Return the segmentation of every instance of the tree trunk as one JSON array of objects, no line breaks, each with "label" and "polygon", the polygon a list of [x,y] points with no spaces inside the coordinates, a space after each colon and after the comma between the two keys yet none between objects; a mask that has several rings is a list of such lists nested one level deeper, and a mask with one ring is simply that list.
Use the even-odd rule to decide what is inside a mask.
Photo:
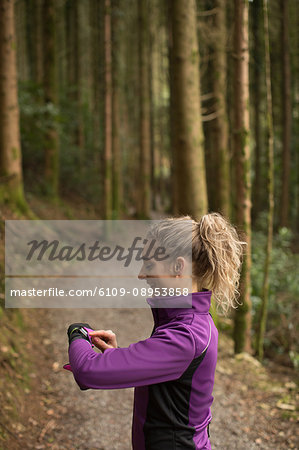
[{"label": "tree trunk", "polygon": [[34,50],[34,77],[37,84],[41,85],[43,81],[43,34],[42,27],[43,29],[42,18],[42,6],[43,0],[34,0],[33,4],[34,6],[33,25],[34,23],[34,40],[33,44]]},{"label": "tree trunk", "polygon": [[104,191],[103,195],[104,209],[104,219],[112,219],[112,62],[111,39],[111,4],[110,0],[105,0],[105,122],[104,167],[105,170],[104,175]]},{"label": "tree trunk", "polygon": [[290,177],[290,155],[291,133],[291,82],[290,61],[289,38],[289,20],[288,16],[289,12],[288,7],[288,0],[281,0],[280,5],[281,3],[282,19],[281,17],[282,25],[282,72],[283,84],[282,95],[283,111],[282,118],[283,138],[282,161],[282,187],[280,205],[280,225],[281,227],[289,225],[289,206],[290,198],[289,200]]},{"label": "tree trunk", "polygon": [[203,135],[201,118],[200,97],[199,56],[197,37],[196,8],[195,0],[173,0],[171,9],[172,19],[172,37],[173,41],[171,70],[172,84],[172,105],[173,111],[172,126],[174,160],[174,214],[191,214],[194,219],[198,219],[206,212],[208,207],[203,142]]},{"label": "tree trunk", "polygon": [[[56,62],[55,35],[55,0],[46,0],[43,5],[43,25],[44,33],[43,37],[44,61],[44,75],[43,82],[45,99],[45,103],[51,108],[51,106],[57,107],[57,85]],[[45,138],[45,172],[46,190],[47,194],[55,200],[58,196],[59,180],[59,154],[58,135],[56,127],[53,122],[54,122],[53,116],[49,115],[49,123]]]},{"label": "tree trunk", "polygon": [[170,2],[166,2],[166,22],[168,38],[168,71],[170,99],[169,100],[169,131],[170,151],[170,155],[173,155],[170,159],[170,180],[171,188],[170,209],[174,215],[177,211],[178,201],[176,185],[176,179],[175,175],[177,172],[176,163],[176,159],[174,156],[174,113],[173,100],[174,96],[173,87],[173,78],[172,74],[174,73],[173,52],[173,41],[172,18],[172,2],[168,1]]},{"label": "tree trunk", "polygon": [[18,50],[16,55],[17,59],[17,65],[18,81],[27,81],[29,78],[29,67],[27,41],[26,13],[26,9],[29,5],[26,5],[25,1],[15,1],[14,9],[15,25],[15,31],[16,39]]},{"label": "tree trunk", "polygon": [[94,169],[100,179],[101,179],[100,172],[101,167],[100,158],[103,138],[102,137],[101,124],[103,121],[103,108],[102,106],[103,102],[102,98],[103,98],[101,90],[103,85],[103,79],[101,69],[103,58],[103,47],[102,43],[103,39],[99,29],[102,29],[101,22],[103,15],[101,9],[102,5],[99,0],[90,0],[90,10],[91,18],[90,18],[92,30],[92,41],[91,45],[92,49],[92,89],[93,94],[92,107],[92,123],[93,145],[93,155]]},{"label": "tree trunk", "polygon": [[230,177],[228,139],[228,121],[226,109],[226,29],[225,12],[226,4],[225,0],[216,0],[215,26],[216,34],[215,46],[214,47],[215,51],[213,61],[213,88],[216,104],[216,118],[212,121],[213,133],[213,147],[212,151],[216,153],[218,169],[217,178],[217,209],[228,218],[230,217]]},{"label": "tree trunk", "polygon": [[268,227],[267,241],[263,283],[262,294],[262,300],[258,338],[258,356],[261,361],[263,358],[263,353],[264,336],[266,328],[269,291],[269,272],[271,260],[273,233],[274,198],[274,142],[273,129],[272,106],[271,81],[270,51],[269,46],[269,36],[268,15],[267,0],[263,0],[264,20],[265,52],[266,85],[267,103],[267,122],[268,144],[268,198],[269,206],[267,223]]},{"label": "tree trunk", "polygon": [[19,111],[17,85],[16,50],[16,40],[14,22],[14,0],[0,0],[0,59],[1,63],[0,70],[0,203],[6,202],[15,206],[22,211],[27,211],[27,205],[24,198],[23,185],[19,121]]},{"label": "tree trunk", "polygon": [[75,35],[75,4],[70,0],[66,0],[65,9],[66,33],[66,44],[67,50],[66,54],[67,64],[67,80],[69,89],[73,90],[75,85],[75,47],[76,43],[73,42],[76,40]]},{"label": "tree trunk", "polygon": [[147,0],[138,0],[138,10],[139,56],[139,134],[139,173],[137,189],[139,193],[138,197],[137,212],[138,217],[142,219],[148,219],[150,216],[151,200],[151,171],[150,123],[150,96],[148,63],[149,45],[149,38],[147,18]]},{"label": "tree trunk", "polygon": [[122,208],[122,168],[120,142],[120,122],[119,81],[119,21],[118,17],[119,9],[119,0],[112,0],[112,57],[112,145],[113,165],[112,169],[113,173],[113,196],[113,216],[115,219],[119,218]]},{"label": "tree trunk", "polygon": [[250,270],[251,268],[251,221],[250,217],[251,211],[250,155],[249,138],[249,60],[248,37],[248,4],[247,0],[234,0],[234,56],[235,60],[234,71],[234,147],[236,191],[236,217],[238,226],[241,231],[245,233],[245,238],[247,242],[247,247],[243,263],[240,282],[240,301],[243,303],[238,308],[235,315],[234,332],[235,352],[238,353],[244,351],[251,352],[251,342],[250,338],[251,326]]},{"label": "tree trunk", "polygon": [[252,197],[253,201],[253,212],[252,216],[254,221],[256,220],[261,210],[261,148],[262,144],[261,133],[261,116],[260,112],[261,104],[261,69],[262,61],[261,46],[262,44],[260,36],[260,27],[262,15],[262,10],[260,6],[261,5],[260,1],[254,1],[252,4],[253,48],[253,55],[254,59],[252,91],[253,98],[254,118],[253,117],[254,123],[253,125],[254,129],[254,141],[255,145],[254,148],[255,158],[254,181]]},{"label": "tree trunk", "polygon": [[79,169],[82,175],[84,165],[84,151],[85,141],[84,137],[83,114],[83,102],[82,98],[83,82],[83,74],[82,61],[81,59],[84,48],[82,44],[82,35],[83,31],[81,10],[82,4],[79,0],[75,0],[73,5],[74,11],[74,39],[72,43],[73,47],[74,60],[75,90],[75,98],[77,113],[77,122],[75,132],[75,144],[78,148],[79,152]]},{"label": "tree trunk", "polygon": [[154,127],[155,123],[155,116],[154,99],[155,95],[154,88],[155,66],[154,47],[155,41],[155,24],[157,19],[156,12],[156,6],[155,2],[153,2],[150,9],[148,18],[149,24],[149,29],[148,34],[149,40],[148,53],[149,51],[148,66],[149,88],[150,118],[150,172],[151,206],[152,210],[157,210],[157,204],[156,193],[157,195],[155,172],[155,160],[156,162],[155,153],[155,148],[156,144],[155,139],[155,131]]},{"label": "tree trunk", "polygon": [[58,79],[58,88],[59,86],[58,95],[59,100],[64,97],[68,87],[67,72],[67,62],[66,53],[67,55],[66,25],[65,8],[66,4],[65,0],[56,0],[57,8],[57,13],[58,19],[56,28],[57,28],[56,38],[57,52]]},{"label": "tree trunk", "polygon": [[83,84],[82,77],[82,64],[81,57],[84,50],[82,43],[82,18],[80,14],[80,5],[82,8],[82,3],[78,0],[66,0],[66,5],[65,9],[66,15],[66,36],[67,58],[67,76],[69,92],[69,98],[74,109],[76,118],[73,127],[73,142],[78,151],[78,170],[82,177],[84,166],[84,151],[85,141],[82,108],[83,110],[82,91]]}]

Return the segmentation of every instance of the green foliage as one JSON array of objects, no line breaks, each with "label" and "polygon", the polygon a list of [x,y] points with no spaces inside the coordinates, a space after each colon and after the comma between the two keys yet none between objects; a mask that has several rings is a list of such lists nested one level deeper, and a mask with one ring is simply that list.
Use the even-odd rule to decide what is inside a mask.
[{"label": "green foliage", "polygon": [[[272,255],[269,276],[269,297],[267,326],[264,345],[265,345],[265,354],[268,355],[275,353],[288,355],[294,366],[296,361],[295,342],[295,331],[298,324],[298,306],[299,288],[297,274],[297,270],[299,263],[299,255],[293,253],[291,249],[292,233],[288,228],[281,228],[274,237]],[[259,310],[261,303],[261,295],[264,272],[266,241],[266,233],[261,226],[259,230],[252,233],[252,268],[251,272],[252,282],[252,288],[253,326],[254,334],[256,335],[259,316]]]},{"label": "green foliage", "polygon": [[21,142],[23,162],[23,168],[25,185],[27,191],[43,194],[47,194],[47,187],[45,183],[44,170],[44,151],[46,140],[46,132],[50,129],[56,128],[59,118],[59,113],[58,108],[51,103],[45,103],[44,98],[43,89],[38,85],[32,81],[20,82],[19,89],[20,123],[21,133]]},{"label": "green foliage", "polygon": [[292,351],[289,352],[289,356],[295,369],[299,369],[299,353],[295,351],[290,350]]},{"label": "green foliage", "polygon": [[[94,120],[87,102],[81,105],[80,119],[78,114],[79,109],[74,97],[74,88],[70,87],[60,94],[59,107],[51,103],[45,103],[43,89],[32,81],[20,82],[19,89],[20,119],[21,129],[21,141],[25,182],[25,190],[36,194],[49,195],[49,187],[45,182],[45,161],[44,150],[46,142],[46,131],[57,129],[59,136],[59,169],[60,177],[59,184],[61,193],[66,195],[77,194],[91,202],[99,201],[99,189],[101,177],[99,170],[100,154],[100,149],[94,149],[93,124]],[[84,140],[83,148],[80,149],[76,143],[76,134],[80,120],[82,121]]]}]

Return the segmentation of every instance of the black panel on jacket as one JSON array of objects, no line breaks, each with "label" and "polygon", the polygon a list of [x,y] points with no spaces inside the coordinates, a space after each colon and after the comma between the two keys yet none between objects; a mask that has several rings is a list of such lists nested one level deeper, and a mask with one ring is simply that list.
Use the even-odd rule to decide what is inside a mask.
[{"label": "black panel on jacket", "polygon": [[195,445],[193,439],[195,428],[188,425],[189,423],[189,405],[191,390],[192,378],[194,373],[204,358],[207,350],[192,361],[189,366],[179,379],[151,385],[148,388],[149,395],[146,419],[143,429],[145,438],[145,444],[146,450],[195,450]]}]

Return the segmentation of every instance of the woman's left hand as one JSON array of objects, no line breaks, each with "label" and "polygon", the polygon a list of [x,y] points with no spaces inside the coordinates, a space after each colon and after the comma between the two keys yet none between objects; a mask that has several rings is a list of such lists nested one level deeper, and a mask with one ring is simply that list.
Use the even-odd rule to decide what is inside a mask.
[{"label": "woman's left hand", "polygon": [[103,352],[108,348],[117,348],[117,344],[116,335],[111,331],[113,330],[96,330],[94,331],[90,331],[89,334],[94,345]]}]

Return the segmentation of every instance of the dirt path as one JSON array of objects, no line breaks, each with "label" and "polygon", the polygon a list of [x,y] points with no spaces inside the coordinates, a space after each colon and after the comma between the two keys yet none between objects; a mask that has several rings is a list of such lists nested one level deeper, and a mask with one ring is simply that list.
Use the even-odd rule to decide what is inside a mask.
[{"label": "dirt path", "polygon": [[[71,450],[115,449],[130,450],[133,395],[133,389],[119,390],[96,390],[80,391],[71,374],[61,368],[67,360],[67,345],[66,328],[72,322],[88,322],[94,327],[115,330],[120,346],[127,346],[131,343],[148,337],[152,329],[152,317],[149,309],[81,309],[77,310],[51,309],[45,310],[25,310],[24,314],[30,329],[22,336],[20,331],[16,336],[7,325],[4,333],[11,332],[11,344],[16,338],[24,348],[24,353],[33,362],[29,375],[32,385],[17,394],[14,383],[16,379],[22,379],[22,374],[14,369],[20,359],[15,358],[16,363],[2,368],[3,381],[10,378],[1,394],[0,429],[0,450],[34,449]],[[266,370],[253,359],[233,358],[232,341],[220,332],[218,360],[214,391],[214,402],[212,408],[213,420],[210,428],[212,448],[217,450],[282,449],[299,449],[298,421],[295,410],[296,388],[293,371],[272,364]],[[43,218],[68,218],[40,203],[40,209],[36,211]],[[73,216],[79,218],[94,218],[76,206]],[[8,351],[2,344],[1,351]]]},{"label": "dirt path", "polygon": [[[119,346],[125,346],[149,336],[152,328],[152,317],[149,309],[83,309],[77,310],[53,309],[46,312],[50,324],[51,334],[44,337],[43,345],[48,348],[49,359],[48,363],[53,366],[49,380],[45,380],[48,399],[45,406],[48,417],[47,423],[43,425],[42,438],[33,448],[40,449],[44,448],[89,450],[96,449],[111,450],[118,449],[131,450],[131,428],[133,397],[133,389],[117,390],[95,390],[81,391],[75,383],[71,374],[61,369],[63,363],[67,362],[67,346],[66,329],[70,323],[80,321],[87,322],[96,328],[111,329],[117,334]],[[291,413],[282,418],[282,413],[276,406],[277,402],[290,391],[273,381],[269,383],[269,377],[266,371],[251,359],[236,360],[232,354],[231,341],[221,335],[215,387],[214,391],[213,420],[211,427],[211,441],[213,449],[287,449],[296,448],[296,423]],[[288,375],[279,377],[285,382],[290,381]]]}]

